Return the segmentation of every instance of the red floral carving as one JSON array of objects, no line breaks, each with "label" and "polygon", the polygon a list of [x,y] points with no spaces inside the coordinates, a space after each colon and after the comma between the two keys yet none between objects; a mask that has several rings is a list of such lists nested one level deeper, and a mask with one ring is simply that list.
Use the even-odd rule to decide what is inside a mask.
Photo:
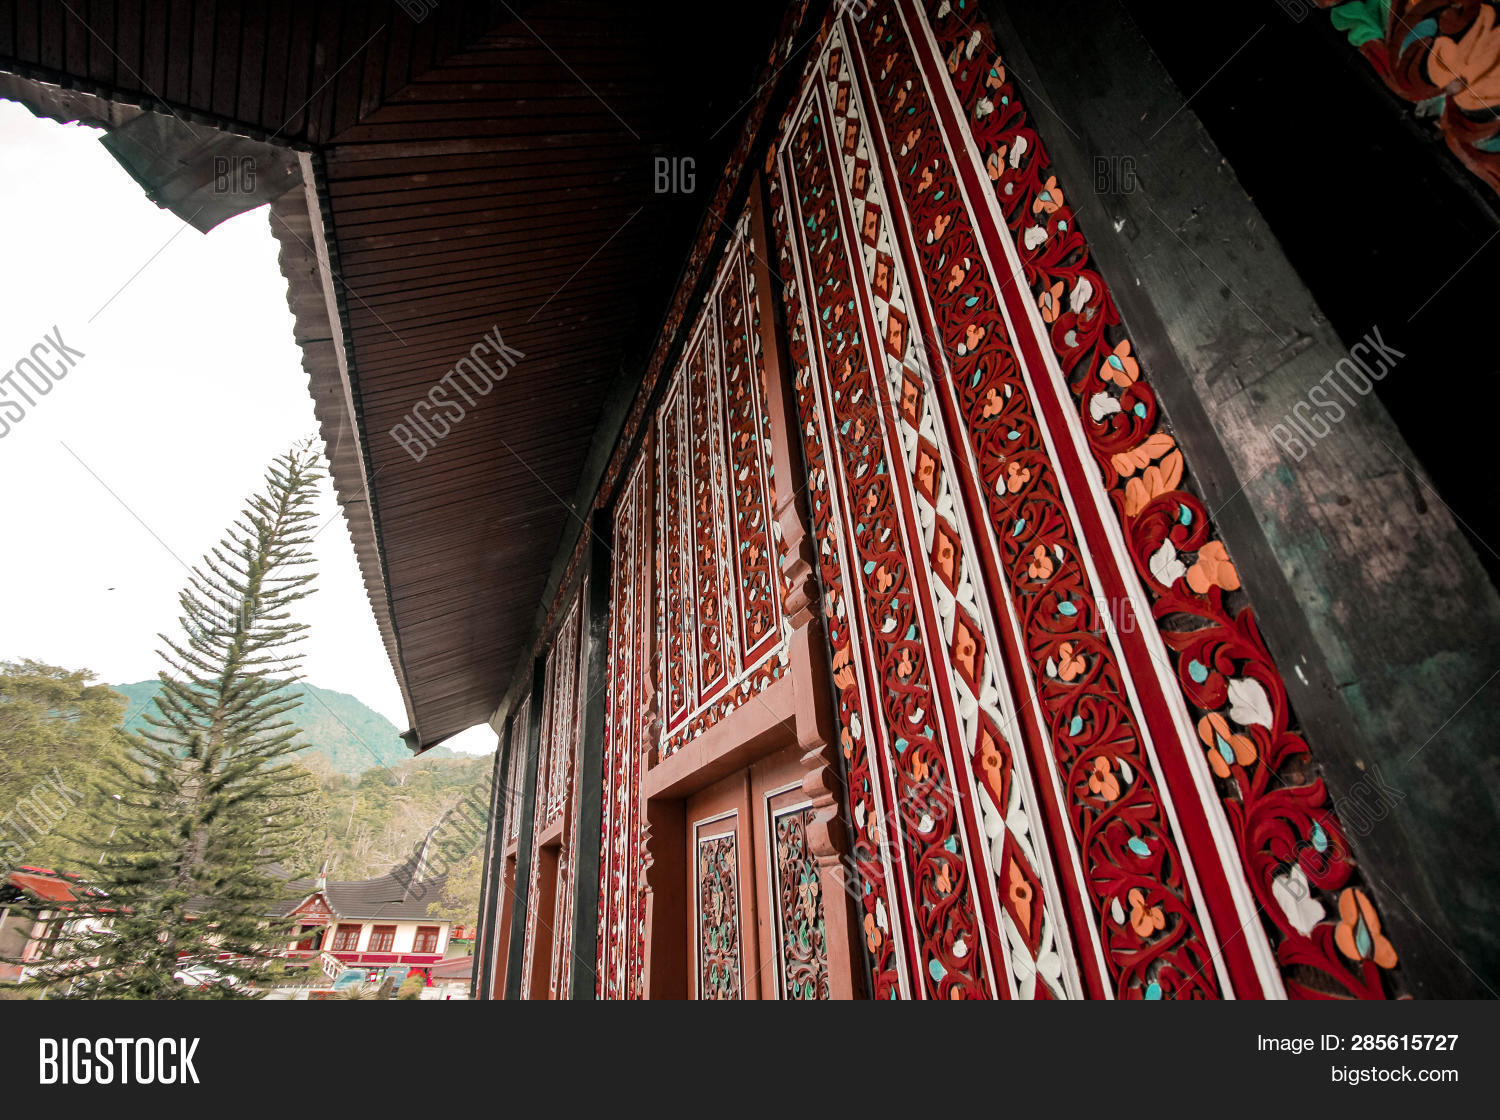
[{"label": "red floral carving", "polygon": [[[1092,267],[1088,246],[1069,205],[1036,205],[1058,189],[1041,139],[1028,117],[1020,91],[1007,77],[987,24],[970,10],[961,16],[952,5],[926,0],[924,6],[949,65],[950,79],[1015,242],[1028,283],[1037,295],[1059,291],[1081,295],[1050,320],[1049,342],[1074,395],[1090,445],[1110,489],[1137,573],[1154,602],[1153,613],[1174,661],[1183,694],[1216,736],[1222,731],[1234,764],[1223,758],[1222,808],[1233,830],[1291,995],[1383,997],[1381,969],[1395,966],[1395,950],[1342,960],[1335,948],[1332,915],[1303,934],[1306,914],[1293,915],[1294,894],[1272,889],[1298,868],[1313,888],[1336,892],[1356,874],[1353,858],[1320,779],[1312,778],[1308,745],[1295,730],[1286,690],[1247,605],[1232,613],[1223,600],[1240,579],[1222,543],[1214,539],[1208,511],[1185,483],[1186,464],[1159,422],[1156,398],[1118,327],[1119,317],[1104,279]],[[1190,568],[1177,558],[1196,555]]]}]

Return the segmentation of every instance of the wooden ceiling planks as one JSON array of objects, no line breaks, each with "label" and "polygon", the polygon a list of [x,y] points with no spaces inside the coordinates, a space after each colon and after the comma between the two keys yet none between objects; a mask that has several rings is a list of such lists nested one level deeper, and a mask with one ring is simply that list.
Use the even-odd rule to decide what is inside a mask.
[{"label": "wooden ceiling planks", "polygon": [[[658,59],[617,6],[536,4],[525,13],[529,31],[507,20],[466,50],[446,55],[336,137],[324,150],[328,219],[338,245],[342,276],[357,297],[346,300],[345,321],[353,340],[393,613],[424,746],[487,717],[512,673],[573,502],[606,391],[620,368],[627,340],[661,309],[666,292],[648,309],[635,282],[639,261],[661,237],[657,215],[638,213],[651,202],[649,153],[642,138],[669,136],[671,121],[663,118]],[[415,464],[385,432],[492,327],[526,355],[487,400]],[[556,7],[571,16],[547,19],[537,13]]]}]

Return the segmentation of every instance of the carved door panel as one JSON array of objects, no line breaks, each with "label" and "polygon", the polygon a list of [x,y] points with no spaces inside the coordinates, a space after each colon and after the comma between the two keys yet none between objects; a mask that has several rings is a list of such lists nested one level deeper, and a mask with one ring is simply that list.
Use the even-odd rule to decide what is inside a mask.
[{"label": "carved door panel", "polygon": [[687,801],[690,995],[704,999],[827,999],[829,994],[824,905],[818,869],[809,849],[808,830],[812,820],[811,802],[802,789],[803,772],[795,748],[736,772]]},{"label": "carved door panel", "polygon": [[751,771],[756,856],[758,861],[757,904],[762,962],[758,983],[760,999],[818,1000],[831,998],[823,895],[818,866],[809,845],[809,830],[813,825],[812,801],[802,789],[804,773],[799,752],[794,749],[756,764]]},{"label": "carved door panel", "polygon": [[757,957],[754,887],[755,880],[751,829],[747,827],[749,795],[747,774],[742,770],[687,800],[688,855],[687,894],[689,965],[689,995],[698,999],[733,999],[756,998],[756,963],[746,957]]}]

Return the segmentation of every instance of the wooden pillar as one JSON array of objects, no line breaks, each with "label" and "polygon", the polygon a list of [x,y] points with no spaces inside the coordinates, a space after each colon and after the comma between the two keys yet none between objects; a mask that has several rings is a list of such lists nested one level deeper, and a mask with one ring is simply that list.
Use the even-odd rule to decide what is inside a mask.
[{"label": "wooden pillar", "polygon": [[597,510],[591,517],[592,528],[587,565],[587,599],[582,605],[581,637],[584,647],[584,697],[580,733],[579,761],[574,793],[577,808],[574,826],[571,951],[574,955],[568,999],[593,999],[596,993],[598,950],[598,913],[600,884],[606,706],[608,699],[613,517],[606,512]]},{"label": "wooden pillar", "polygon": [[525,773],[521,803],[521,814],[516,873],[514,889],[505,991],[505,999],[521,999],[530,883],[532,863],[537,853],[533,853],[533,838],[538,780],[542,704],[545,679],[545,660],[538,657],[533,664],[531,708],[523,754]]},{"label": "wooden pillar", "polygon": [[480,927],[474,946],[474,959],[471,977],[471,997],[477,999],[488,999],[493,988],[494,958],[497,941],[497,929],[504,898],[497,892],[503,855],[506,800],[504,790],[512,729],[507,721],[497,749],[491,777],[492,787],[485,849],[479,917]]}]

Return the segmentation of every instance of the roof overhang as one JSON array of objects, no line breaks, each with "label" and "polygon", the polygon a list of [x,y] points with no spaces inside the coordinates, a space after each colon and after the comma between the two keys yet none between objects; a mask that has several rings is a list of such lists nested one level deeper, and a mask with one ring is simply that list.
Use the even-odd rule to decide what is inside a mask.
[{"label": "roof overhang", "polygon": [[[316,23],[282,0],[251,13],[206,0],[197,7],[201,38],[149,24],[131,36],[91,27],[107,66],[67,71],[72,54],[0,57],[0,92],[55,120],[81,119],[114,130],[108,144],[154,199],[200,228],[266,200],[335,489],[382,638],[400,684],[415,751],[490,719],[542,625],[564,554],[578,537],[615,439],[633,399],[692,240],[771,41],[780,4],[746,12],[669,0],[640,11],[602,2],[505,4],[468,0],[438,6],[420,23],[378,17],[367,5],[332,5]],[[249,192],[226,200],[217,173],[250,164]],[[283,85],[264,82],[272,55],[285,61]],[[172,56],[178,42],[193,43],[191,68]]]}]

